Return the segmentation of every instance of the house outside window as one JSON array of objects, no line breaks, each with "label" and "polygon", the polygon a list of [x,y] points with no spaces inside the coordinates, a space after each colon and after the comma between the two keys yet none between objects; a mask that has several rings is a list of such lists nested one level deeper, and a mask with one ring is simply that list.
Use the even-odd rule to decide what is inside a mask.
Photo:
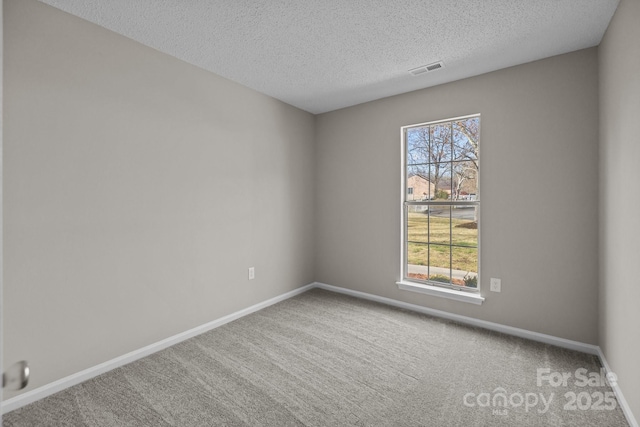
[{"label": "house outside window", "polygon": [[474,292],[479,290],[479,265],[480,209],[479,170],[480,114],[402,127],[403,165],[402,280]]}]

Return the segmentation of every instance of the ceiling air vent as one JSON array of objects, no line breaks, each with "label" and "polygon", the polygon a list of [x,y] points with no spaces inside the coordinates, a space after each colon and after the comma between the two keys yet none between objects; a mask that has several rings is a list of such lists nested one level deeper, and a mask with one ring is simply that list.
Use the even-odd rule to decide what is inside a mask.
[{"label": "ceiling air vent", "polygon": [[426,66],[427,71],[433,71],[438,69],[443,68],[444,65],[442,61],[440,61]]},{"label": "ceiling air vent", "polygon": [[441,61],[434,63],[423,66],[422,66],[409,70],[410,73],[415,76],[423,74],[429,72],[437,70],[444,67],[444,63]]}]

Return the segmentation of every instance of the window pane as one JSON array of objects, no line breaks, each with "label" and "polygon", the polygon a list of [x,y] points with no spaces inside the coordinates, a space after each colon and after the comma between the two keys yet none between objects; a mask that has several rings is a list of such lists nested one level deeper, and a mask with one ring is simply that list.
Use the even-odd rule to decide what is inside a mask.
[{"label": "window pane", "polygon": [[428,244],[413,243],[409,243],[407,249],[407,277],[424,281],[428,280],[428,268],[427,264],[428,252]]},{"label": "window pane", "polygon": [[430,173],[430,169],[429,165],[421,165],[417,166],[408,166],[407,169],[406,184],[407,192],[406,201],[425,200],[430,200],[434,194],[434,184],[429,179]]},{"label": "window pane", "polygon": [[451,127],[450,123],[444,123],[431,126],[429,154],[430,152],[430,163],[446,163],[452,160],[451,131]]},{"label": "window pane", "polygon": [[477,247],[478,243],[477,220],[477,207],[473,206],[455,206],[452,211],[452,230],[451,239],[452,245],[459,245],[473,247]]},{"label": "window pane", "polygon": [[452,273],[454,284],[463,285],[469,287],[477,287],[477,264],[478,248],[470,248],[452,247]]},{"label": "window pane", "polygon": [[406,130],[407,146],[407,165],[420,164],[425,164],[429,162],[429,127],[420,127],[418,128],[411,128]]},{"label": "window pane", "polygon": [[451,210],[451,206],[440,206],[435,205],[429,206],[429,243],[437,243],[449,245],[451,241],[450,238],[450,231],[451,223],[450,218]]},{"label": "window pane", "polygon": [[429,259],[430,275],[444,275],[449,278],[451,247],[447,245],[433,244],[429,244]]},{"label": "window pane", "polygon": [[428,215],[427,206],[407,206],[407,240],[409,243],[416,242],[428,243]]},{"label": "window pane", "polygon": [[406,277],[425,281],[428,280],[428,244],[414,243],[409,242],[407,246],[407,260]]},{"label": "window pane", "polygon": [[477,117],[456,121],[452,123],[453,130],[453,134],[452,138],[453,142],[453,160],[466,161],[471,161],[476,162],[478,158],[479,134],[479,118]]},{"label": "window pane", "polygon": [[407,249],[407,254],[408,264],[418,266],[426,266],[428,263],[428,245],[423,243],[409,242]]},{"label": "window pane", "polygon": [[433,183],[434,193],[434,199],[443,200],[447,200],[451,192],[451,163],[449,162],[439,163],[435,163],[431,164],[429,169],[431,181]]},{"label": "window pane", "polygon": [[444,245],[429,245],[429,280],[434,282],[445,283],[451,283],[451,266],[450,262],[451,258],[451,247]]},{"label": "window pane", "polygon": [[452,188],[453,200],[477,200],[478,188],[477,171],[476,164],[470,161],[464,161],[460,162],[452,162],[452,176],[453,184]]}]

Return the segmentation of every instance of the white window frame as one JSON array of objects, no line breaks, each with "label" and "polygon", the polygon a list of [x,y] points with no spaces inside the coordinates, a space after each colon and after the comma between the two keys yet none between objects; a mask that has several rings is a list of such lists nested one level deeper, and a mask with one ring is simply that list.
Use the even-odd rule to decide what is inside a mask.
[{"label": "white window frame", "polygon": [[[480,212],[480,200],[449,201],[445,203],[449,206],[474,204],[477,208],[478,224],[477,264],[478,268],[477,274],[478,280],[477,288],[467,289],[454,285],[427,281],[413,280],[407,277],[407,235],[406,212],[409,205],[431,205],[435,203],[429,200],[421,202],[407,200],[407,174],[406,133],[408,129],[445,123],[476,117],[480,118],[480,114],[469,115],[422,123],[409,125],[401,127],[401,157],[402,161],[401,186],[401,252],[400,281],[396,282],[399,289],[431,295],[479,305],[484,301],[480,291],[480,259],[481,255],[480,242],[481,223]],[[480,170],[478,169],[477,177],[478,193],[480,195]],[[478,147],[478,162],[480,157],[480,147]]]}]

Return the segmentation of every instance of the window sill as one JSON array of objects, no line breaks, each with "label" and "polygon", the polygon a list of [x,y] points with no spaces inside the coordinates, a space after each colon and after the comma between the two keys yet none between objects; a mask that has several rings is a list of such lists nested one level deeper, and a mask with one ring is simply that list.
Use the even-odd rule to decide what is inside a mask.
[{"label": "window sill", "polygon": [[479,305],[485,300],[479,293],[474,293],[450,289],[434,286],[405,281],[396,282],[399,289],[431,295],[468,303]]}]

